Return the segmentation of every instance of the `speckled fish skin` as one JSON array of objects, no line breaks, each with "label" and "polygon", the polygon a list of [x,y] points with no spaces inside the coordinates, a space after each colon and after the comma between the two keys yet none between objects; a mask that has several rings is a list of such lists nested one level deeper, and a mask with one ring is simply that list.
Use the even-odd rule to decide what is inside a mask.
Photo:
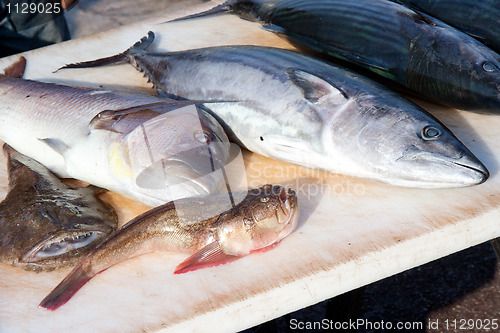
[{"label": "speckled fish skin", "polygon": [[500,0],[483,0],[479,1],[475,0],[392,0],[395,2],[400,3],[408,7],[425,13],[437,18],[477,39],[498,53],[500,53]]},{"label": "speckled fish skin", "polygon": [[55,310],[64,304],[87,282],[99,273],[118,263],[137,256],[158,251],[170,251],[194,254],[176,268],[175,273],[182,273],[201,268],[215,266],[235,260],[250,253],[269,249],[293,232],[297,225],[299,217],[299,209],[295,192],[278,185],[266,185],[240,194],[244,196],[240,203],[227,211],[214,214],[209,213],[218,211],[221,198],[217,196],[184,199],[157,207],[131,220],[97,248],[87,257],[41,302],[40,307]]},{"label": "speckled fish skin", "polygon": [[[171,101],[152,96],[87,89],[14,78],[2,78],[0,82],[0,139],[20,152],[37,160],[59,176],[74,178],[120,193],[150,206],[156,206],[182,197],[218,193],[218,181],[205,171],[209,159],[216,169],[224,165],[229,154],[229,142],[223,129],[211,115],[192,106],[187,110],[181,107],[195,102]],[[137,183],[138,178],[145,169],[149,174],[148,161],[152,164],[163,162],[167,175],[155,173],[156,183],[172,182],[167,189],[152,189]],[[156,155],[150,154],[153,148]],[[127,110],[130,114],[121,114]],[[154,177],[149,183],[155,183]],[[147,142],[144,138],[147,132]]]},{"label": "speckled fish skin", "polygon": [[91,187],[73,189],[69,188],[42,165],[5,145],[4,150],[8,157],[9,191],[6,197],[0,204],[0,260],[5,263],[37,271],[55,269],[74,265],[98,245],[112,232],[117,229],[117,217],[112,207],[99,199],[96,195],[101,190]]},{"label": "speckled fish skin", "polygon": [[284,35],[297,44],[348,61],[365,68],[405,86],[423,97],[454,108],[479,111],[500,111],[500,55],[466,34],[438,20],[407,8],[402,5],[386,0],[234,0],[222,5],[219,10],[226,10],[246,18],[253,17],[266,25],[267,29]]},{"label": "speckled fish skin", "polygon": [[357,74],[296,52],[256,46],[225,46],[164,53],[151,53],[144,50],[154,40],[154,34],[150,32],[149,36],[120,55],[73,65],[68,67],[98,66],[119,60],[129,61],[146,75],[160,91],[168,95],[191,99],[230,101],[241,101],[207,105],[233,138],[251,151],[280,160],[339,173],[372,179],[400,186],[428,188],[462,187],[481,183],[488,178],[488,171],[474,155],[442,124],[423,109],[382,86]]}]

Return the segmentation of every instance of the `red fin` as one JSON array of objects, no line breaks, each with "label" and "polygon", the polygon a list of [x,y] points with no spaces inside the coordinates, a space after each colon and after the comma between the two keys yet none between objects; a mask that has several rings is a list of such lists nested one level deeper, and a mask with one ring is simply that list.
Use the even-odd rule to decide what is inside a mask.
[{"label": "red fin", "polygon": [[54,311],[63,305],[72,298],[73,295],[91,279],[94,275],[89,273],[79,265],[64,279],[52,290],[50,294],[43,299],[39,306],[41,308],[45,308],[51,311]]},{"label": "red fin", "polygon": [[179,274],[203,268],[216,266],[233,261],[241,257],[237,256],[229,255],[224,253],[216,241],[209,244],[197,252],[192,255],[177,266],[173,274]]},{"label": "red fin", "polygon": [[20,78],[23,76],[26,66],[26,60],[27,59],[22,56],[21,56],[18,61],[12,64],[8,67],[4,69],[4,74],[0,74],[0,78]]}]

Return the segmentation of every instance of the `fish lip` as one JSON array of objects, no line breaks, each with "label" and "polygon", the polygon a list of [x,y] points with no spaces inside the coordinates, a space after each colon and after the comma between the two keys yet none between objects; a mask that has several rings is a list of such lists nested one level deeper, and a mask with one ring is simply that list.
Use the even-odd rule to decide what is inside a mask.
[{"label": "fish lip", "polygon": [[[25,263],[32,264],[41,262],[47,259],[53,259],[72,252],[78,249],[84,248],[90,245],[95,243],[105,237],[108,233],[107,231],[99,229],[89,229],[87,230],[70,230],[72,231],[64,230],[59,232],[47,239],[39,243],[33,247],[24,254],[20,260],[21,263]],[[77,237],[83,236],[91,234],[97,235],[95,239],[89,243],[83,246],[58,255],[51,256],[47,256],[43,258],[37,258],[36,255],[40,250],[49,245],[55,244],[63,241],[71,237],[70,234],[73,234]]]},{"label": "fish lip", "polygon": [[[166,176],[175,177],[179,179],[179,181],[168,185],[169,187],[184,184],[191,184],[194,191],[200,195],[206,195],[211,194],[217,189],[217,184],[210,182],[209,179],[205,179],[205,177],[209,178],[209,175],[215,171],[206,173],[199,169],[192,166],[190,162],[182,159],[174,158],[166,159],[161,161],[165,168],[169,167],[171,172],[166,173]],[[136,177],[136,184],[140,187],[145,187],[138,183]],[[216,172],[219,168],[218,165],[214,168]],[[158,188],[151,188],[154,189],[160,189],[164,187],[160,187]],[[171,171],[178,170],[175,172]]]},{"label": "fish lip", "polygon": [[[410,146],[397,161],[401,160],[406,161],[411,160],[415,161],[419,160],[426,161],[436,161],[445,164],[454,165],[473,171],[471,174],[470,181],[464,184],[463,186],[479,185],[485,182],[489,177],[490,173],[480,160],[471,153],[467,154],[463,152],[457,157],[451,157],[438,153],[431,152],[423,150],[415,146]],[[406,153],[412,150],[418,150],[409,157]]]},{"label": "fish lip", "polygon": [[477,184],[481,184],[483,183],[489,178],[490,174],[489,172],[483,164],[481,162],[480,165],[484,168],[480,169],[463,163],[456,162],[452,162],[452,163],[465,168],[475,171],[476,173],[480,173],[482,176]]},{"label": "fish lip", "polygon": [[[287,191],[283,188],[280,193],[281,194],[286,191],[286,200],[284,203],[287,211],[285,212],[280,204],[280,208],[284,214],[287,218],[281,223],[278,216],[278,222],[284,226],[277,239],[275,243],[279,242],[293,232],[296,228],[298,224],[299,214],[299,209],[298,205],[296,201],[296,196],[295,192],[291,189]],[[291,201],[293,200],[295,203],[292,207]]]}]

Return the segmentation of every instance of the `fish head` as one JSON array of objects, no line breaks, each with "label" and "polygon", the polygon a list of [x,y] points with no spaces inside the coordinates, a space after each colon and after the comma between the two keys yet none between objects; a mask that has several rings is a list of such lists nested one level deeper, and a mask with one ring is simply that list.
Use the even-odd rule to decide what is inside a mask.
[{"label": "fish head", "polygon": [[500,111],[500,55],[473,38],[442,23],[438,23],[442,27],[434,29],[432,33],[423,34],[416,40],[411,43],[408,56],[407,66],[405,70],[405,85],[425,96],[430,96],[436,101],[456,108],[477,111]]},{"label": "fish head", "polygon": [[15,204],[8,198],[7,204],[17,209],[2,209],[2,231],[4,239],[8,239],[8,243],[1,245],[0,252],[5,252],[8,246],[10,260],[13,264],[32,270],[50,270],[74,264],[91,251],[116,229],[117,223],[117,217],[112,208],[108,205],[96,198],[84,198],[81,194],[91,194],[84,188],[75,190],[79,194],[68,197],[64,194],[49,201],[45,197],[34,201],[28,200],[17,200],[21,205]]},{"label": "fish head", "polygon": [[127,165],[138,188],[147,191],[178,191],[182,187],[183,196],[191,196],[212,194],[216,192],[221,181],[220,177],[215,176],[217,170],[221,169],[228,162],[230,147],[229,141],[222,127],[209,113],[190,105],[158,116],[138,126],[123,139],[121,145],[121,153],[122,159]]},{"label": "fish head", "polygon": [[377,178],[393,185],[426,188],[464,187],[482,183],[488,178],[489,174],[485,166],[456,138],[454,134],[436,119],[410,102],[399,100],[399,105],[392,108],[387,105],[379,109],[369,108],[368,114],[372,117],[364,121],[358,130],[355,150],[362,156],[361,164],[375,172]]},{"label": "fish head", "polygon": [[247,196],[238,207],[239,209],[232,210],[230,214],[226,213],[220,217],[224,222],[218,233],[218,240],[221,247],[226,254],[241,256],[253,252],[266,249],[275,245],[294,231],[297,226],[299,215],[299,211],[296,193],[291,189],[287,189],[281,186],[268,184],[260,188],[249,190]]},{"label": "fish head", "polygon": [[470,71],[470,75],[473,79],[471,85],[472,89],[476,94],[470,97],[481,100],[481,104],[484,105],[486,110],[499,112],[500,108],[500,55],[483,45],[479,45],[477,49],[471,56],[473,60],[472,67]]}]

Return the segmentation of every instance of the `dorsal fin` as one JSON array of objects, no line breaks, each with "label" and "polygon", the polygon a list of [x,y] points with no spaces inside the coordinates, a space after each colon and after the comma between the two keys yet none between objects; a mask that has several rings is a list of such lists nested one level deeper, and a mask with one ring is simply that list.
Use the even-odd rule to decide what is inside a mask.
[{"label": "dorsal fin", "polygon": [[4,74],[0,74],[0,78],[20,78],[23,76],[26,66],[26,58],[22,56],[21,56],[18,61],[15,62],[6,68],[4,70]]}]

